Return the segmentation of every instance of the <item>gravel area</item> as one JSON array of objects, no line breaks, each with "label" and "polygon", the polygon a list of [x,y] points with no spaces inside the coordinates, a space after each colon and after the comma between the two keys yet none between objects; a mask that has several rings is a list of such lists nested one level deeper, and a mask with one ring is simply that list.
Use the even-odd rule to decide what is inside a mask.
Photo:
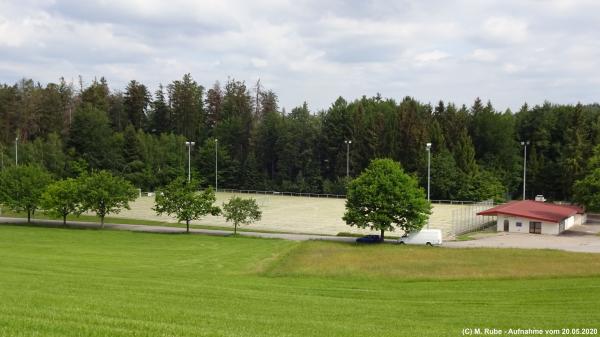
[{"label": "gravel area", "polygon": [[553,249],[577,252],[585,252],[600,253],[600,236],[597,235],[600,231],[600,223],[592,223],[573,227],[559,235],[545,235],[501,232],[495,233],[489,233],[473,234],[475,240],[465,241],[448,241],[443,244],[444,247],[459,248],[479,247],[498,248]]}]

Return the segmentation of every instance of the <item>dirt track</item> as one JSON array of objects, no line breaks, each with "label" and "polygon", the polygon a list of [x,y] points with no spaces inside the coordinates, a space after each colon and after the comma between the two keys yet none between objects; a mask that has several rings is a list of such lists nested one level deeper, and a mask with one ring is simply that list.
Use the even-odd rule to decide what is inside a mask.
[{"label": "dirt track", "polygon": [[[364,234],[379,234],[368,230],[359,229],[346,225],[342,219],[345,208],[345,199],[300,197],[253,194],[244,194],[240,196],[255,198],[261,207],[263,213],[262,220],[254,224],[250,228],[260,230],[268,230],[295,233],[309,233],[335,235],[340,232],[346,232]],[[118,214],[111,215],[111,217],[131,218],[147,220],[168,221],[174,221],[174,219],[165,215],[158,217],[152,209],[154,205],[154,197],[141,197],[131,204],[131,210],[125,210]],[[430,219],[430,227],[441,229],[446,236],[450,228],[452,217],[452,211],[466,206],[461,205],[433,204],[433,213]],[[231,226],[221,217],[207,217],[191,223],[213,226]],[[219,192],[217,196],[217,202],[219,206],[234,194]]]}]

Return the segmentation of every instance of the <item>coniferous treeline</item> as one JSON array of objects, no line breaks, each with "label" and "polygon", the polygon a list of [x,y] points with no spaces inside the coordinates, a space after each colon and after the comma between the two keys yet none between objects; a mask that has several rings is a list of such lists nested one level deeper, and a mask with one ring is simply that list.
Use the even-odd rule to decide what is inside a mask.
[{"label": "coniferous treeline", "polygon": [[111,90],[103,77],[88,86],[75,86],[64,81],[42,85],[29,80],[0,86],[0,151],[2,167],[15,164],[15,140],[17,136],[19,163],[38,163],[59,178],[73,176],[85,171],[106,169],[124,177],[143,190],[153,190],[188,172],[186,140],[197,142],[192,151],[192,175],[202,179],[206,185],[214,184],[215,139],[218,139],[219,188],[235,188],[324,193],[344,193],[346,170],[346,140],[350,140],[350,176],[357,176],[373,158],[388,157],[400,162],[406,171],[415,173],[426,187],[427,158],[426,143],[433,142],[431,168],[431,199],[451,199],[474,200],[520,197],[522,185],[523,141],[529,141],[528,154],[527,195],[543,194],[552,200],[571,200],[573,183],[588,174],[588,161],[600,139],[600,105],[555,105],[548,103],[533,107],[525,105],[516,113],[496,111],[490,102],[484,103],[477,98],[470,107],[441,102],[433,106],[408,97],[398,101],[377,96],[348,101],[340,97],[325,111],[310,112],[307,103],[288,112],[279,110],[277,94],[258,85],[250,89],[244,82],[228,79],[223,86],[217,82],[207,91],[188,74],[153,93],[143,84],[132,80],[123,92]]}]

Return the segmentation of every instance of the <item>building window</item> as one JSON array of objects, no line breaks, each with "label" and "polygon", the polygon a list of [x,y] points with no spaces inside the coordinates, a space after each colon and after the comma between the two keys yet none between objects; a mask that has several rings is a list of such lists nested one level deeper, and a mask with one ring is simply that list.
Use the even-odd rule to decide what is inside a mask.
[{"label": "building window", "polygon": [[541,222],[530,222],[529,225],[529,233],[537,234],[541,234],[542,224]]},{"label": "building window", "polygon": [[522,223],[520,222],[516,222],[516,227],[522,227]]}]

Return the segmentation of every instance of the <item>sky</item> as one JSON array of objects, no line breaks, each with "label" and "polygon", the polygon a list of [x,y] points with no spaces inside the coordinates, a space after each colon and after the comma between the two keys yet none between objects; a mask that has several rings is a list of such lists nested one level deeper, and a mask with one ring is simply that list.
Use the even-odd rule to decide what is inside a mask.
[{"label": "sky", "polygon": [[522,104],[597,102],[600,86],[600,22],[597,18],[600,0],[518,0],[488,1],[398,0],[394,1],[252,0],[193,1],[181,0],[17,0],[0,0],[0,83],[12,84],[22,78],[31,78],[42,83],[57,82],[60,77],[77,84],[80,74],[85,85],[104,75],[112,90],[123,90],[130,80],[135,79],[154,89],[190,73],[197,82],[208,88],[218,79],[223,84],[229,77],[245,81],[250,87],[260,78],[262,86],[277,93],[282,107],[290,109],[306,101],[312,111],[327,109],[340,95],[348,100],[378,94],[399,100],[406,96],[434,104],[439,100],[471,105],[476,97],[491,101],[497,110],[518,110]]}]

